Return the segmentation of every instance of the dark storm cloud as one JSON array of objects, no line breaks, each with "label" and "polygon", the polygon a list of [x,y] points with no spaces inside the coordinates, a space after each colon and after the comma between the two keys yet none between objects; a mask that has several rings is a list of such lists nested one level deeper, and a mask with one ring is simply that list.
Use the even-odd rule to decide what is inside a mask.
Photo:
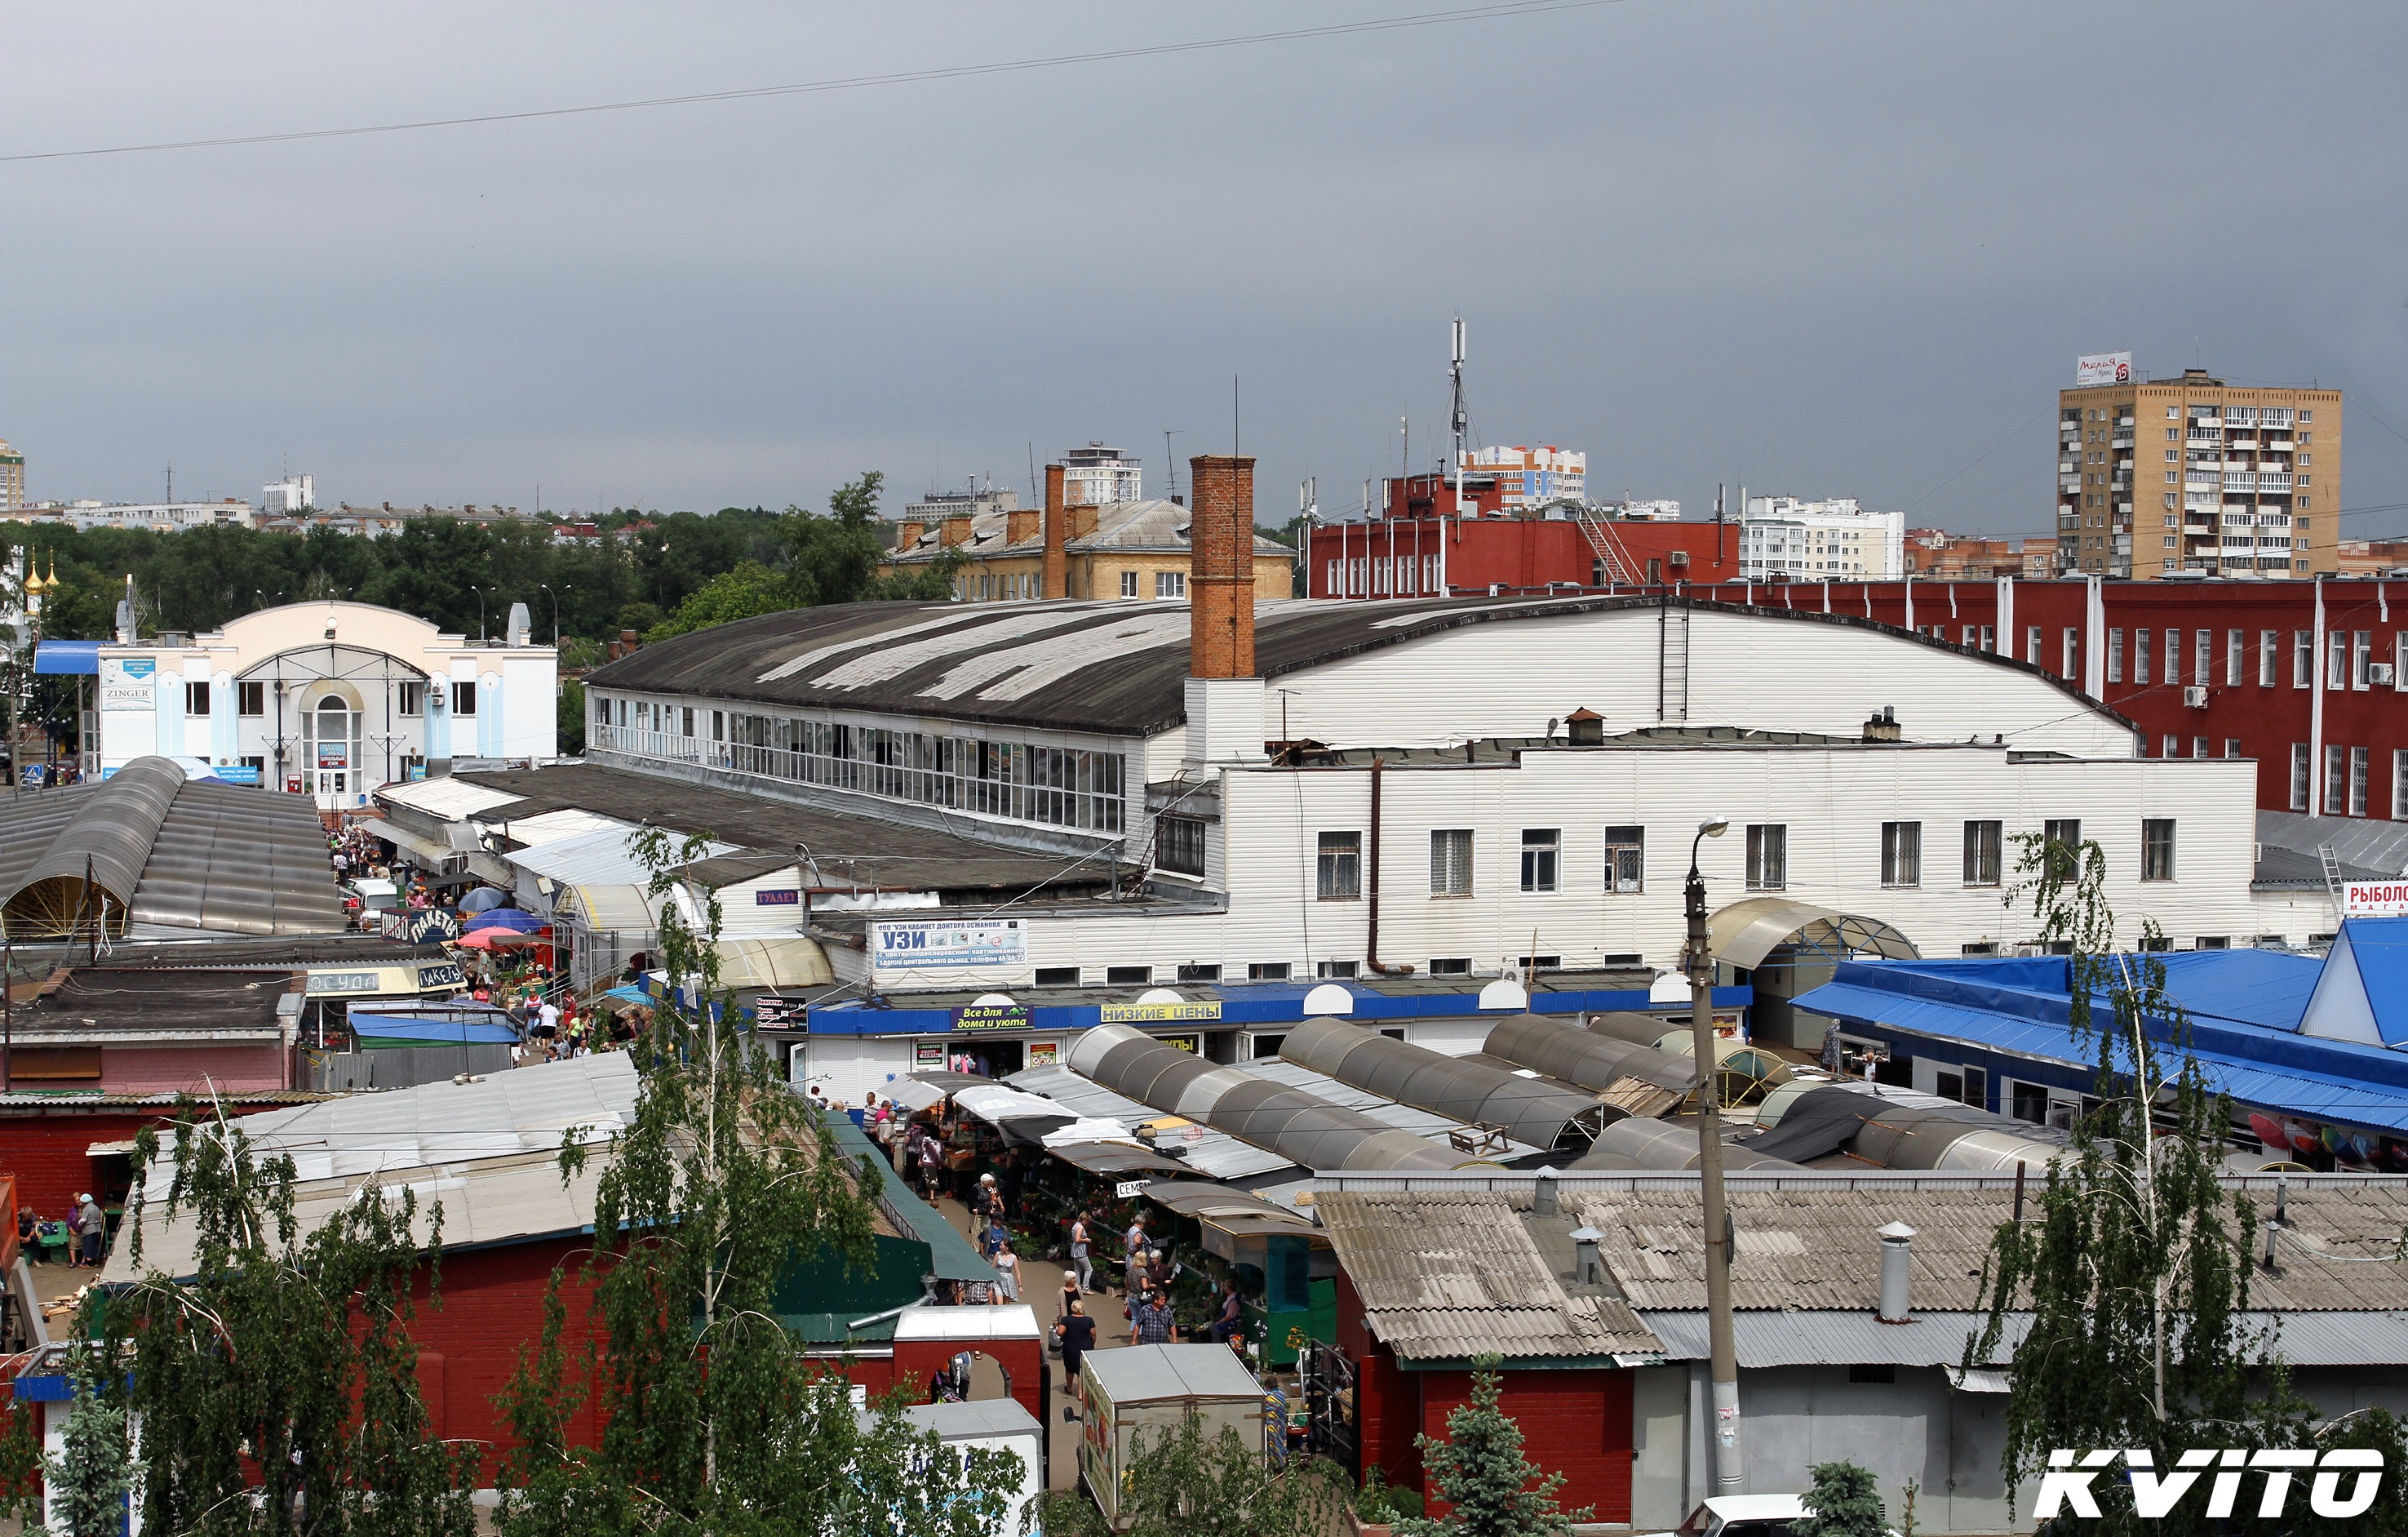
[{"label": "dark storm cloud", "polygon": [[[2408,23],[2399,7],[1707,5],[1633,1],[1602,8],[853,93],[362,138],[0,166],[8,343],[0,356],[0,433],[25,451],[36,496],[154,497],[172,460],[179,494],[254,496],[290,456],[331,498],[595,506],[807,502],[865,467],[906,490],[979,471],[1025,485],[1027,460],[1097,437],[1144,454],[1157,488],[1167,426],[1183,453],[1227,446],[1234,372],[1268,520],[1314,474],[1330,510],[1397,463],[1404,411],[1422,464],[1439,443],[1447,318],[1469,320],[1473,418],[1484,439],[1586,448],[1595,489],[1708,502],[1717,480],[1909,508],[1914,521],[2022,533],[2048,526],[2045,410],[2079,352],[2126,348],[2160,373],[2200,361],[2238,381],[2338,383],[2352,393],[2345,503],[2408,501],[2408,414],[2397,63]],[[501,111],[1140,45],[1426,8],[1346,5],[450,6],[19,14],[0,129],[10,152]]]}]

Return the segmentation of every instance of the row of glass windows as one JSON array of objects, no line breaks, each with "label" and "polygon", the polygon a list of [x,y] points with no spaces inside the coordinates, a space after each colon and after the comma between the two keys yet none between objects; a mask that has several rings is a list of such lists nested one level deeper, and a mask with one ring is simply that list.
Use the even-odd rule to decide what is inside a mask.
[{"label": "row of glass windows", "polygon": [[[2328,815],[2360,817],[2370,815],[2370,795],[2372,751],[2364,746],[2329,744],[2324,747],[2322,812]],[[2291,745],[2290,809],[2301,812],[2310,812],[2314,768],[2312,744],[2301,742]],[[2392,781],[2386,816],[2394,820],[2408,820],[2408,749],[2394,749],[2391,754]]]},{"label": "row of glass windows", "polygon": [[605,736],[603,744],[639,754],[684,760],[702,756],[696,729],[708,715],[710,758],[716,766],[762,776],[1057,826],[1117,834],[1124,828],[1125,756],[1119,754],[979,738],[942,736],[805,719],[615,699],[596,701],[597,722],[628,728],[624,735]]},{"label": "row of glass windows", "polygon": [[[1363,834],[1357,830],[1324,830],[1316,838],[1315,895],[1321,900],[1350,900],[1362,897]],[[1435,898],[1465,898],[1473,893],[1473,829],[1435,829],[1430,832],[1429,894]],[[1996,820],[1968,820],[1961,824],[1961,883],[1967,887],[2000,887],[2006,869],[2003,824]],[[1881,824],[1879,876],[1884,886],[1912,888],[1924,884],[1922,822],[1897,821]],[[1602,889],[1609,894],[1640,894],[1645,889],[1645,829],[1638,825],[1605,827]],[[1745,828],[1745,881],[1750,891],[1778,891],[1787,888],[1786,824],[1759,824]],[[1521,830],[1518,889],[1541,895],[1562,890],[1562,829],[1528,828]],[[1193,818],[1165,817],[1162,824],[1185,824],[1176,832],[1158,833],[1157,865],[1186,873],[1202,874],[1203,824]],[[2142,822],[2141,880],[2175,880],[2175,821],[2151,817]],[[2079,850],[2083,836],[2079,819],[2052,819],[2043,824],[2042,838],[2062,850]],[[1166,862],[1166,856],[1193,861],[1193,868]],[[2401,754],[2402,772],[2408,772],[2408,753]]]},{"label": "row of glass windows", "polygon": [[[265,681],[237,681],[235,685],[237,717],[259,718],[267,715]],[[423,713],[427,685],[423,681],[394,683],[394,710],[399,716],[416,716]],[[212,685],[207,682],[187,682],[185,685],[185,713],[192,718],[206,718],[212,713]],[[471,717],[477,712],[477,682],[462,680],[450,684],[454,714]]]}]

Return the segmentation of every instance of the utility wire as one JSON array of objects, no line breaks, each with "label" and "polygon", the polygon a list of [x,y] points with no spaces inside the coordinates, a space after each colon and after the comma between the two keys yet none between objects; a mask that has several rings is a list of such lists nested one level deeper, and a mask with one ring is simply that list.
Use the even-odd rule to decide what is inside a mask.
[{"label": "utility wire", "polygon": [[1600,7],[1623,0],[1508,0],[1502,4],[1466,7],[1365,21],[1086,52],[614,102],[364,125],[0,155],[0,164],[81,158],[338,138],[805,94],[944,80],[1222,50],[1269,43],[1417,28],[1497,18]]}]

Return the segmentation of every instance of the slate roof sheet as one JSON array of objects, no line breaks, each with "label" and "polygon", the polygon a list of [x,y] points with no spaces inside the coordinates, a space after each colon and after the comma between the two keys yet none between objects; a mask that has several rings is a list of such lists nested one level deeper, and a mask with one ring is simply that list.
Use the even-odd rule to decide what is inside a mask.
[{"label": "slate roof sheet", "polygon": [[1405,1360],[1463,1360],[1490,1352],[1507,1357],[1588,1357],[1655,1352],[1659,1343],[1623,1299],[1570,1293],[1529,1233],[1514,1199],[1498,1193],[1401,1194],[1334,1192],[1320,1196],[1315,1207],[1376,1336]]}]

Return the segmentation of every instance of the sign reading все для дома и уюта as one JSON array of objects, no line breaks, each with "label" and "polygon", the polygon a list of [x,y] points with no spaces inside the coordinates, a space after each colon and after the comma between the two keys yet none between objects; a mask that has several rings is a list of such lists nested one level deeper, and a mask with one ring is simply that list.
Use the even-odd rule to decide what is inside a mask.
[{"label": "sign reading \u0432\u0441\u0435 \u0434\u043b\u044f \u0434\u043e\u043c\u0430 \u0438 \u0443\u044e\u0442\u0430", "polygon": [[872,969],[882,971],[1019,967],[1026,964],[1025,930],[1018,918],[984,920],[939,919],[878,921],[868,925],[867,942]]}]

